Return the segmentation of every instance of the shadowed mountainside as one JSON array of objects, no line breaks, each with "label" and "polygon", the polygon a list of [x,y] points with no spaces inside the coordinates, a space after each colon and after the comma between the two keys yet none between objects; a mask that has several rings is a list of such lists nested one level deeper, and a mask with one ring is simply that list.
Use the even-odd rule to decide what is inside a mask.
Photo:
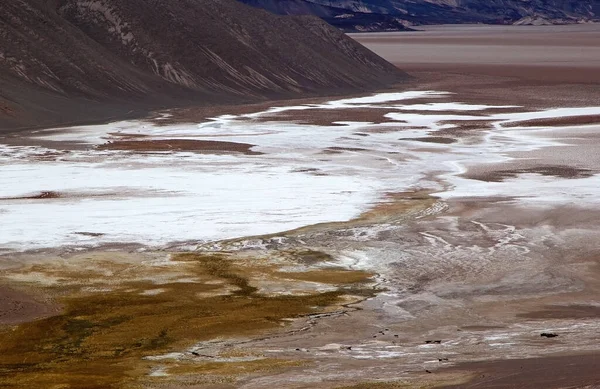
[{"label": "shadowed mountainside", "polygon": [[132,110],[192,102],[213,104],[254,101],[270,98],[281,98],[371,90],[402,81],[406,76],[395,67],[315,17],[281,17],[229,0],[170,0],[165,2],[150,0],[13,0],[0,3],[0,129],[104,119],[112,115],[120,116]]}]

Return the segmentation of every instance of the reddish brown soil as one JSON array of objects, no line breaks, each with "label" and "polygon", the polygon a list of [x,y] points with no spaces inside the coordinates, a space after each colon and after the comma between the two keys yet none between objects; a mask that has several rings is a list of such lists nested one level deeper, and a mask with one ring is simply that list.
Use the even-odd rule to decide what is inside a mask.
[{"label": "reddish brown soil", "polygon": [[165,140],[133,141],[118,141],[107,143],[98,147],[100,150],[121,150],[147,152],[148,151],[186,151],[212,153],[220,153],[237,152],[254,155],[261,154],[250,150],[254,145],[242,143],[198,140],[167,139]]},{"label": "reddish brown soil", "polygon": [[267,121],[295,122],[295,123],[315,125],[322,125],[326,126],[335,125],[336,122],[359,122],[382,123],[392,122],[393,121],[383,116],[391,110],[379,109],[312,109],[301,111],[292,111],[275,115],[265,116],[261,119]]},{"label": "reddish brown soil", "polygon": [[529,173],[538,174],[545,176],[552,176],[562,178],[584,178],[594,176],[594,172],[587,169],[582,169],[566,166],[542,166],[538,167],[525,168],[505,170],[496,170],[478,174],[472,173],[468,173],[463,176],[473,179],[489,182],[500,182],[506,179],[515,177],[521,174],[525,174]]},{"label": "reddish brown soil", "polygon": [[54,199],[61,198],[62,196],[60,193],[52,191],[43,191],[39,193],[40,194],[29,196],[14,197],[4,198],[0,198],[0,199],[5,200],[33,200]]},{"label": "reddish brown soil", "polygon": [[578,116],[566,117],[547,119],[537,119],[524,121],[512,122],[503,124],[503,126],[508,127],[532,127],[555,126],[572,126],[585,125],[600,124],[600,115],[587,115],[583,116]]},{"label": "reddish brown soil", "polygon": [[447,144],[451,144],[456,142],[456,140],[452,138],[443,137],[439,137],[435,136],[436,137],[431,137],[411,138],[407,138],[403,140],[409,140],[422,142],[427,143]]},{"label": "reddish brown soil", "polygon": [[5,286],[0,286],[0,326],[7,325],[14,325],[30,321],[59,312],[59,307],[49,303],[40,301],[27,294]]},{"label": "reddish brown soil", "polygon": [[366,151],[366,149],[362,148],[343,147],[331,147],[326,150],[341,151],[354,151],[352,152]]},{"label": "reddish brown soil", "polygon": [[[516,27],[484,26],[442,26],[420,27],[418,32],[380,34],[355,34],[350,36],[391,62],[408,72],[430,72],[455,73],[474,76],[487,76],[511,78],[521,81],[518,85],[525,86],[522,81],[526,80],[531,84],[545,85],[568,84],[596,84],[600,82],[600,73],[596,70],[600,64],[600,53],[597,49],[600,36],[600,28],[597,24],[588,26]],[[466,79],[463,88],[471,88],[474,84]],[[512,90],[514,98],[524,97],[516,90]],[[574,95],[582,90],[572,89],[569,94]],[[556,99],[563,98],[559,94],[555,94]],[[481,90],[484,94],[489,91]]]},{"label": "reddish brown soil", "polygon": [[529,312],[530,313],[517,314],[518,317],[533,319],[577,319],[600,318],[600,306],[592,305],[551,305],[545,306],[542,310]]},{"label": "reddish brown soil", "polygon": [[442,136],[465,136],[477,134],[477,132],[491,130],[493,121],[485,120],[470,120],[468,121],[442,121],[438,124],[443,125],[450,125],[454,126],[453,128],[445,129],[437,131],[436,134]]},{"label": "reddish brown soil", "polygon": [[477,325],[473,325],[471,326],[463,326],[462,328],[463,330],[476,331],[486,331],[496,329],[501,329],[505,327],[499,326],[493,326]]},{"label": "reddish brown soil", "polygon": [[134,134],[126,133],[114,132],[112,133],[108,133],[108,135],[116,137],[120,137],[121,139],[134,138],[144,138],[148,136],[149,135],[143,134]]},{"label": "reddish brown soil", "polygon": [[509,388],[528,389],[558,389],[590,387],[595,389],[600,383],[600,353],[590,354],[567,356],[557,356],[540,358],[513,360],[502,360],[486,362],[478,362],[461,364],[454,368],[447,369],[453,371],[460,371],[477,372],[477,376],[467,383],[454,386],[448,386],[443,389],[505,389]]}]

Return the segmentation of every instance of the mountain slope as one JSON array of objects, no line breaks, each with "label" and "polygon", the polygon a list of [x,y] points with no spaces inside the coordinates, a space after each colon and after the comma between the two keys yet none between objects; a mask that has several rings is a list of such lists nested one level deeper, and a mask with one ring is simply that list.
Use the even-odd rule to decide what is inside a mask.
[{"label": "mountain slope", "polygon": [[194,101],[213,103],[252,101],[267,98],[343,92],[380,88],[402,80],[406,76],[393,66],[317,18],[309,17],[281,17],[229,0],[13,0],[0,3],[0,128],[54,123],[120,114],[135,108]]},{"label": "mountain slope", "polygon": [[[393,20],[404,26],[427,24],[479,23],[498,24],[527,23],[528,20],[544,20],[550,23],[575,23],[583,21],[600,21],[600,0],[426,0],[239,0],[277,13],[291,15],[310,14],[319,16],[334,25],[343,29],[348,29],[343,18],[339,15],[347,14],[359,24],[358,20],[362,20],[362,30],[378,30],[377,24],[369,25],[369,20],[375,20],[376,16],[382,19]],[[320,9],[316,7],[326,7],[337,10],[338,18],[332,19],[310,10]],[[301,3],[292,8],[285,9],[272,5],[290,2]]]},{"label": "mountain slope", "polygon": [[400,18],[385,13],[387,12],[364,12],[353,7],[348,8],[344,8],[344,3],[339,7],[303,0],[238,0],[244,3],[251,6],[264,9],[270,12],[280,15],[313,15],[319,17],[328,23],[347,32],[372,31],[389,31],[410,30],[405,25],[406,22]]}]

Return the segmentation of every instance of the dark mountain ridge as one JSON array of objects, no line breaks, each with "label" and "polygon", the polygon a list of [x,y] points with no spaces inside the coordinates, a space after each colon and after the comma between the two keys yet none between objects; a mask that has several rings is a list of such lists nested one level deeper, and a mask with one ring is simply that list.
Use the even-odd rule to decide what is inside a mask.
[{"label": "dark mountain ridge", "polygon": [[406,25],[406,21],[399,17],[387,14],[387,12],[365,12],[357,11],[351,8],[344,8],[343,3],[338,7],[305,0],[238,0],[244,3],[251,6],[264,9],[270,12],[280,15],[311,15],[316,16],[328,23],[346,32],[369,31],[390,31],[411,30]]},{"label": "dark mountain ridge", "polygon": [[432,0],[238,0],[283,15],[300,15],[309,14],[319,16],[332,25],[347,31],[383,31],[393,29],[394,25],[400,26],[398,30],[417,25],[430,24],[450,24],[473,23],[498,24],[561,24],[600,21],[600,0]]},{"label": "dark mountain ridge", "polygon": [[217,104],[256,101],[268,98],[285,98],[378,89],[403,80],[406,75],[387,62],[315,17],[281,17],[229,0],[12,0],[0,3],[0,128],[46,125],[70,121],[82,121],[114,115],[146,107],[187,103]]}]

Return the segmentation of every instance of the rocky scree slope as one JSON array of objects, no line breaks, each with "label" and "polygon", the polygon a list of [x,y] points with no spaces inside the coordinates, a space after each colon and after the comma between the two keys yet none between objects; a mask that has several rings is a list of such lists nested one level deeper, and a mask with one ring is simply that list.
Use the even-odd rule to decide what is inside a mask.
[{"label": "rocky scree slope", "polygon": [[316,17],[282,17],[229,0],[12,0],[0,2],[0,130],[107,118],[146,108],[185,103],[217,104],[255,101],[270,98],[282,98],[372,90],[402,81],[407,75]]}]

